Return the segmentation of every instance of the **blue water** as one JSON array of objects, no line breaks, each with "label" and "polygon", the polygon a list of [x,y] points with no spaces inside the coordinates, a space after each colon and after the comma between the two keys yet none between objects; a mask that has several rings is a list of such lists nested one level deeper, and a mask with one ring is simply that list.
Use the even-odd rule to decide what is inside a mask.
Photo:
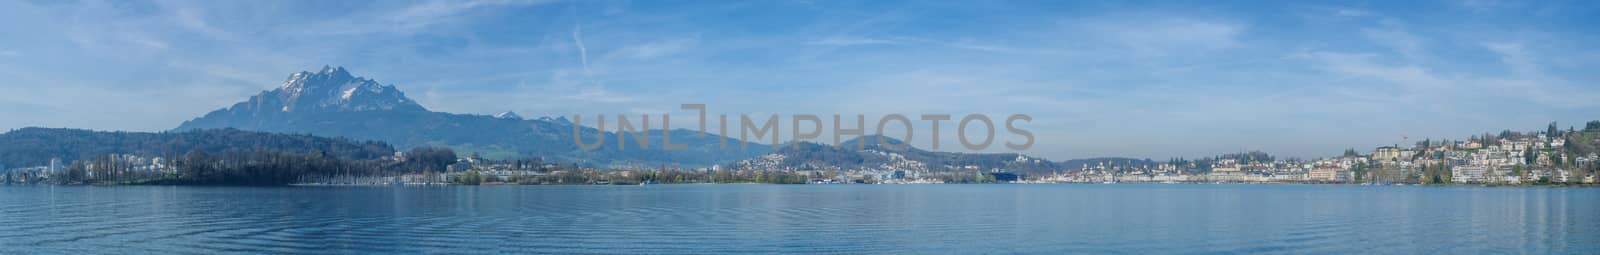
[{"label": "blue water", "polygon": [[230,253],[392,254],[396,253],[705,254],[729,253],[1064,254],[1600,254],[1600,188],[1385,187],[1308,185],[1089,185],[740,185],[393,187],[122,187],[0,186],[0,254],[207,254]]}]

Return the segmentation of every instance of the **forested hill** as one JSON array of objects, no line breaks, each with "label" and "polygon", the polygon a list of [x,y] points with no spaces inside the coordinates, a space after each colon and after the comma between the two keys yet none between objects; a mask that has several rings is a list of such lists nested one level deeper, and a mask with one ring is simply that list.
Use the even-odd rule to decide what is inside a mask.
[{"label": "forested hill", "polygon": [[[746,167],[760,169],[764,168],[815,169],[862,169],[936,171],[946,171],[959,168],[986,171],[994,169],[1032,174],[1047,173],[1058,169],[1057,164],[1044,159],[1031,157],[1017,153],[971,153],[928,151],[909,146],[900,146],[906,143],[898,139],[877,135],[867,135],[843,142],[837,146],[805,142],[781,146],[772,154],[782,156],[782,162],[762,162],[758,159],[744,161]],[[879,143],[880,139],[886,144],[898,146],[884,146]]]},{"label": "forested hill", "polygon": [[0,162],[9,167],[36,166],[47,166],[51,158],[59,158],[63,164],[78,160],[84,160],[107,154],[127,154],[154,157],[178,156],[196,150],[212,153],[222,153],[230,150],[271,151],[294,153],[306,153],[321,152],[332,156],[356,159],[373,159],[393,154],[394,150],[390,145],[380,142],[360,141],[344,138],[329,138],[306,135],[267,133],[227,129],[217,129],[176,132],[149,133],[141,132],[107,132],[76,129],[24,128],[0,134]]}]

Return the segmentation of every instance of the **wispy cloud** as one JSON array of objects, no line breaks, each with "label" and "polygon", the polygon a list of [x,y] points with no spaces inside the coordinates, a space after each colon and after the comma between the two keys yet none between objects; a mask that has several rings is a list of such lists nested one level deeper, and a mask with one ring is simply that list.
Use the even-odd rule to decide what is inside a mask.
[{"label": "wispy cloud", "polygon": [[1311,52],[1301,52],[1290,56],[1294,58],[1310,60],[1316,67],[1340,76],[1361,81],[1374,81],[1406,91],[1412,91],[1441,88],[1447,83],[1423,67],[1411,64],[1388,64],[1377,62],[1381,55],[1371,54],[1313,51]]},{"label": "wispy cloud", "polygon": [[586,76],[592,76],[588,55],[588,49],[583,40],[582,33],[582,27],[581,23],[575,22],[571,31],[571,37],[574,45],[578,51],[581,68],[584,72]]},{"label": "wispy cloud", "polygon": [[900,41],[889,39],[863,37],[847,36],[833,36],[807,42],[807,44],[829,46],[850,46],[873,45],[888,45],[899,44]]},{"label": "wispy cloud", "polygon": [[671,56],[691,49],[700,42],[700,38],[696,37],[688,37],[684,38],[676,38],[653,41],[645,43],[627,46],[615,50],[607,54],[607,59],[624,58],[639,60],[646,60]]},{"label": "wispy cloud", "polygon": [[1424,52],[1422,39],[1405,30],[1401,25],[1391,21],[1392,22],[1385,22],[1383,27],[1369,28],[1365,28],[1361,30],[1364,36],[1376,43],[1390,48],[1401,55],[1408,59],[1413,60],[1421,58]]},{"label": "wispy cloud", "polygon": [[1351,8],[1335,8],[1331,10],[1334,15],[1345,17],[1364,17],[1374,15],[1372,12],[1366,10]]},{"label": "wispy cloud", "polygon": [[1476,12],[1487,12],[1492,11],[1499,7],[1501,7],[1503,3],[1498,0],[1458,0],[1454,2],[1461,7],[1469,9]]},{"label": "wispy cloud", "polygon": [[1238,37],[1246,30],[1246,26],[1226,21],[1158,15],[1134,15],[1132,16],[1111,16],[1067,21],[1067,25],[1079,29],[1080,36],[1111,43],[1138,54],[1145,55],[1158,56],[1189,52],[1203,52],[1233,48],[1240,45]]},{"label": "wispy cloud", "polygon": [[541,0],[480,0],[458,1],[429,0],[412,4],[397,6],[380,5],[369,9],[350,12],[346,15],[340,15],[306,27],[292,27],[286,32],[301,33],[310,36],[323,35],[336,35],[355,36],[377,34],[407,35],[427,31],[437,26],[472,20],[473,14],[501,9],[542,5],[552,2]]},{"label": "wispy cloud", "polygon": [[1522,45],[1517,43],[1497,42],[1483,43],[1484,47],[1494,52],[1500,57],[1500,61],[1506,65],[1514,72],[1519,75],[1534,77],[1542,76],[1540,69],[1528,53],[1523,49]]}]

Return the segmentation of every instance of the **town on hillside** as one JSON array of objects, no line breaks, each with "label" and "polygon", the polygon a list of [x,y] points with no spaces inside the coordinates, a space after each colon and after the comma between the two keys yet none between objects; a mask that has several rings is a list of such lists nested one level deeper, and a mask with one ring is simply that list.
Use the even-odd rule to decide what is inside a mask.
[{"label": "town on hillside", "polygon": [[1476,184],[1499,185],[1544,184],[1596,184],[1598,154],[1596,148],[1600,143],[1600,121],[1590,121],[1582,130],[1573,129],[1561,130],[1552,122],[1546,130],[1530,132],[1503,131],[1497,134],[1486,133],[1461,140],[1441,140],[1425,139],[1414,144],[1379,146],[1364,154],[1352,149],[1346,151],[1341,156],[1316,159],[1278,159],[1261,152],[1233,154],[1198,160],[1175,159],[1168,162],[1150,165],[1131,165],[1085,164],[1072,171],[1040,177],[1037,182],[1166,182],[1298,183],[1421,184]]}]

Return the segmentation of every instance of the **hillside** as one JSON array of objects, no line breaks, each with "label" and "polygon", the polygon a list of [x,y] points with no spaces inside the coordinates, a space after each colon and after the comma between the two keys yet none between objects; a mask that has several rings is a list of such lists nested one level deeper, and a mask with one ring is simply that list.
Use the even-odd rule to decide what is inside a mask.
[{"label": "hillside", "polygon": [[109,132],[74,129],[24,128],[0,134],[0,162],[10,166],[48,166],[51,158],[58,158],[63,163],[89,159],[106,154],[127,154],[151,157],[175,156],[196,150],[214,154],[238,150],[271,151],[290,153],[325,153],[332,156],[356,159],[372,159],[393,154],[395,150],[389,145],[379,142],[360,141],[344,138],[326,138],[307,135],[281,134],[225,129],[154,133],[132,132]]},{"label": "hillside", "polygon": [[1016,153],[964,153],[929,151],[909,146],[883,146],[878,143],[879,139],[890,145],[900,145],[905,143],[897,139],[876,135],[869,135],[843,142],[838,146],[806,142],[782,146],[768,156],[745,161],[742,167],[758,169],[767,168],[782,168],[806,170],[811,169],[833,169],[856,170],[862,169],[930,171],[937,172],[955,170],[978,170],[982,171],[995,170],[1030,173],[1044,173],[1057,170],[1059,166],[1053,162]]}]

